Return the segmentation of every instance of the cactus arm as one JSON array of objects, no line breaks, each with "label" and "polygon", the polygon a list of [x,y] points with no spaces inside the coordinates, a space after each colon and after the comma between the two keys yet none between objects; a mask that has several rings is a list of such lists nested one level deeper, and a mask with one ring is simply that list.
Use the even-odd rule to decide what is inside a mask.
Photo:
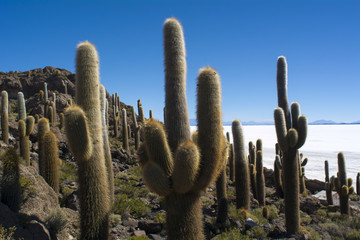
[{"label": "cactus arm", "polygon": [[76,106],[72,106],[67,109],[64,114],[65,118],[65,131],[70,149],[75,158],[79,161],[83,162],[89,160],[92,155],[93,149],[92,141],[90,136],[88,122],[84,112],[82,109]]},{"label": "cactus arm", "polygon": [[297,128],[298,134],[298,142],[295,148],[298,149],[302,147],[305,142],[307,135],[307,125],[308,125],[307,121],[307,117],[305,115],[301,115],[298,119],[298,130]]},{"label": "cactus arm", "polygon": [[179,21],[174,18],[170,18],[165,21],[163,29],[165,64],[165,88],[166,92],[165,97],[166,117],[165,115],[166,123],[166,130],[168,134],[168,140],[172,152],[174,152],[179,144],[186,140],[190,139],[190,126],[189,122],[187,101],[186,94],[186,61],[185,44],[182,27]]},{"label": "cactus arm", "polygon": [[282,108],[278,107],[274,109],[275,126],[277,135],[277,139],[279,144],[280,149],[284,152],[288,150],[288,146],[287,137],[286,139],[287,133],[286,124],[284,112]]},{"label": "cactus arm", "polygon": [[32,116],[28,116],[26,119],[26,136],[28,136],[33,132],[35,123],[35,118]]},{"label": "cactus arm", "polygon": [[144,126],[144,140],[148,157],[149,157],[152,162],[157,164],[164,172],[165,176],[170,176],[173,170],[174,163],[168,142],[167,141],[167,137],[163,125],[159,122],[153,119],[149,119]]},{"label": "cactus arm", "polygon": [[287,94],[287,64],[286,59],[283,55],[278,58],[277,65],[277,84],[278,106],[283,109],[284,115],[284,119],[285,127],[287,130],[291,128],[291,118],[289,110],[289,106]]},{"label": "cactus arm", "polygon": [[159,165],[156,164],[150,161],[142,167],[142,174],[144,182],[152,191],[162,196],[166,196],[172,193],[171,183],[169,179]]},{"label": "cactus arm", "polygon": [[198,132],[198,144],[201,155],[201,162],[198,177],[193,189],[195,191],[204,190],[211,182],[215,181],[221,170],[221,166],[223,166],[226,159],[221,156],[224,149],[226,147],[223,132],[221,105],[221,92],[220,79],[218,73],[213,69],[207,67],[200,70],[198,77],[197,88],[197,110]]},{"label": "cactus arm", "polygon": [[286,138],[287,136],[287,141],[289,145],[290,148],[294,148],[298,142],[298,133],[296,129],[292,128],[290,128],[288,132]]},{"label": "cactus arm", "polygon": [[300,107],[299,103],[295,102],[294,101],[291,105],[291,110],[292,124],[292,128],[293,128],[297,130],[298,130],[298,119],[300,115]]},{"label": "cactus arm", "polygon": [[189,191],[193,186],[195,182],[199,168],[200,156],[197,146],[191,141],[187,140],[182,144],[178,147],[175,156],[175,162],[174,169],[172,174],[173,188],[176,193],[183,194]]}]

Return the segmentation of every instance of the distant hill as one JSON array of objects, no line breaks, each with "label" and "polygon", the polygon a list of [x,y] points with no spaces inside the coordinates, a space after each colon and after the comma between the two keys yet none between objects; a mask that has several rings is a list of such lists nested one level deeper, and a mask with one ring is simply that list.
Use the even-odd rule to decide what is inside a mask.
[{"label": "distant hill", "polygon": [[[337,122],[330,120],[315,120],[317,121],[310,122],[309,125],[330,125],[349,124],[360,124],[360,120],[353,122],[349,123],[341,122]],[[259,125],[274,125],[274,122],[272,121],[246,121],[242,122],[243,127],[244,126]],[[192,126],[196,126],[197,124],[197,123],[196,119],[190,119],[190,125]],[[223,124],[225,126],[231,126],[233,122],[229,121],[224,121]]]}]

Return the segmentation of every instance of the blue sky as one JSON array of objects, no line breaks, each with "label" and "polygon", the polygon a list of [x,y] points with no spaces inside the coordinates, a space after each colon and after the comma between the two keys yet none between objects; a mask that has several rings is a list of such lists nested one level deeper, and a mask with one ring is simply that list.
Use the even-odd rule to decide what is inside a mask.
[{"label": "blue sky", "polygon": [[277,106],[276,79],[276,58],[281,55],[286,56],[288,64],[288,93],[290,102],[297,101],[301,104],[302,112],[308,116],[309,121],[324,119],[346,122],[360,120],[360,1],[343,0],[313,1],[304,0],[274,1],[225,1],[174,1],[46,1],[34,1],[0,0],[0,25],[2,33],[0,39],[0,71],[7,72],[11,70],[23,71],[48,66],[67,69],[74,72],[76,46],[79,42],[87,40],[95,44],[100,56],[100,65],[101,81],[110,93],[118,92],[122,101],[134,106],[140,97],[147,115],[148,110],[153,109],[154,117],[162,120],[164,101],[164,76],[162,34],[162,25],[167,17],[177,17],[183,25],[187,52],[187,92],[190,118],[196,118],[196,77],[200,68],[210,66],[216,69],[221,76],[223,100],[223,121],[231,121],[236,118],[242,121],[267,121],[273,119],[273,109]]}]

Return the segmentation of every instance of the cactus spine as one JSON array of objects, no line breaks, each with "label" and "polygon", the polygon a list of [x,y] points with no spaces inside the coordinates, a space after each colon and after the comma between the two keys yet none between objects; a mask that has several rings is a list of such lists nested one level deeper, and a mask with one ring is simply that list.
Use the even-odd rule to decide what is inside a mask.
[{"label": "cactus spine", "polygon": [[126,149],[124,150],[129,151],[128,136],[127,118],[126,110],[127,109],[122,109],[122,135],[123,145],[123,149]]},{"label": "cactus spine", "polygon": [[10,148],[1,156],[3,168],[3,174],[1,180],[1,202],[9,206],[12,211],[17,212],[19,208],[20,204],[21,194],[21,189],[19,181],[20,174],[19,173],[19,157],[16,152],[15,148]]},{"label": "cactus spine", "polygon": [[1,94],[1,125],[2,135],[2,139],[4,143],[9,144],[9,135],[8,116],[8,94],[4,89]]},{"label": "cactus spine", "polygon": [[190,139],[190,131],[185,92],[185,47],[181,25],[175,18],[165,20],[164,32],[166,95],[166,101],[167,115],[166,120],[168,137],[162,124],[152,119],[146,121],[144,129],[144,141],[138,151],[140,161],[142,166],[144,183],[153,191],[164,196],[167,213],[167,223],[168,239],[204,239],[200,194],[218,174],[219,169],[225,161],[221,158],[225,144],[222,137],[221,104],[221,94],[219,77],[215,71],[209,68],[201,70],[198,77],[198,103],[197,110],[199,137],[199,148]]},{"label": "cactus spine", "polygon": [[328,204],[329,205],[333,205],[332,189],[334,188],[333,184],[334,183],[330,181],[329,174],[329,165],[327,159],[325,162],[325,183],[326,197]]},{"label": "cactus spine", "polygon": [[237,208],[243,208],[247,210],[251,209],[250,208],[250,180],[248,162],[246,158],[246,154],[244,142],[244,137],[242,128],[241,124],[239,120],[235,120],[232,122],[233,144],[234,149],[235,169],[235,177],[236,199],[236,204]]},{"label": "cactus spine", "polygon": [[[98,66],[99,62],[97,52],[94,46],[88,42],[78,44],[76,60],[76,102],[79,107],[73,106],[67,109],[65,113],[65,129],[70,149],[78,163],[79,168],[78,172],[80,189],[79,193],[80,197],[80,218],[81,234],[80,239],[87,240],[104,239],[108,239],[109,233],[109,223],[110,203],[107,172],[106,172],[102,132],[100,103],[99,92],[99,71]],[[81,146],[78,145],[81,141]]]},{"label": "cactus spine", "polygon": [[283,155],[282,167],[283,169],[283,180],[284,188],[283,188],[285,200],[285,214],[287,234],[293,234],[299,231],[300,223],[300,215],[299,192],[299,176],[298,149],[305,143],[307,132],[307,118],[303,115],[300,116],[300,106],[295,102],[291,105],[298,105],[290,107],[297,110],[291,112],[293,121],[291,122],[289,110],[286,106],[288,106],[287,99],[287,66],[285,57],[279,57],[278,61],[277,85],[278,91],[278,100],[279,106],[274,111],[275,125],[278,143]]},{"label": "cactus spine", "polygon": [[58,165],[59,161],[58,156],[58,152],[57,139],[56,135],[52,132],[48,130],[44,134],[42,138],[42,146],[44,162],[44,175],[43,175],[45,180],[53,189],[56,193],[59,193],[59,180]]},{"label": "cactus spine", "polygon": [[18,119],[21,119],[25,121],[26,119],[26,109],[24,96],[22,92],[18,92],[17,98],[18,104]]}]

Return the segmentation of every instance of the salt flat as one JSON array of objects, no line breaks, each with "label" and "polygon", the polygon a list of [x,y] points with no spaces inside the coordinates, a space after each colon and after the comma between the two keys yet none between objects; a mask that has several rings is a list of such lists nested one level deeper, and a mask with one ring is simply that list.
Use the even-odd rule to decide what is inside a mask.
[{"label": "salt flat", "polygon": [[[346,162],[347,176],[353,178],[355,184],[355,179],[357,172],[360,172],[360,146],[357,138],[360,136],[360,125],[309,125],[307,139],[304,145],[300,150],[304,155],[309,160],[305,168],[305,174],[307,178],[317,179],[324,181],[325,176],[324,171],[324,161],[329,160],[330,175],[336,175],[337,169],[337,153],[341,151],[344,153]],[[243,126],[246,147],[248,146],[248,142],[253,140],[254,144],[258,138],[261,138],[263,143],[263,150],[264,166],[273,169],[273,164],[275,157],[275,143],[277,142],[274,124],[263,126],[253,125],[251,126]],[[229,131],[232,140],[232,135],[231,126],[224,126],[224,134]],[[192,125],[191,130],[195,131],[196,127]]]}]

